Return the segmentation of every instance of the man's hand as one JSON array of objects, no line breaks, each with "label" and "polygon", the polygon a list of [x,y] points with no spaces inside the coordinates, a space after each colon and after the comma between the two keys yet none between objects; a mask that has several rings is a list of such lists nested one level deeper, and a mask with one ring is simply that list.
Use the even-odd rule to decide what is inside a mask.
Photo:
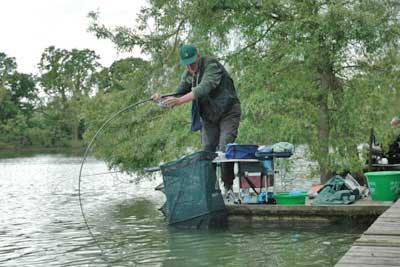
[{"label": "man's hand", "polygon": [[391,124],[392,128],[397,128],[400,124],[400,119],[398,117],[394,117],[391,121]]},{"label": "man's hand", "polygon": [[180,98],[174,97],[168,97],[164,100],[164,104],[168,107],[172,107],[182,104],[180,100]]},{"label": "man's hand", "polygon": [[151,98],[153,101],[157,102],[161,99],[161,95],[158,93],[156,93],[152,95]]}]

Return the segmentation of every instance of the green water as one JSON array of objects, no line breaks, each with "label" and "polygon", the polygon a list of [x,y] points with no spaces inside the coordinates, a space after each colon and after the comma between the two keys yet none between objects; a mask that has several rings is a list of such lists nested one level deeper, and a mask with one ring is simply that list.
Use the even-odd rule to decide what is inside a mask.
[{"label": "green water", "polygon": [[[231,224],[227,229],[207,230],[178,230],[168,226],[158,209],[164,201],[164,196],[153,189],[161,181],[160,177],[137,184],[133,182],[134,177],[114,173],[110,175],[104,163],[90,158],[84,168],[81,187],[84,211],[97,242],[91,238],[82,218],[78,198],[78,176],[81,158],[56,154],[41,154],[8,158],[4,155],[0,161],[0,266],[172,266],[327,266],[333,266],[365,229],[360,229],[343,225],[334,226],[330,225],[261,225]],[[104,254],[99,250],[99,244]]]}]

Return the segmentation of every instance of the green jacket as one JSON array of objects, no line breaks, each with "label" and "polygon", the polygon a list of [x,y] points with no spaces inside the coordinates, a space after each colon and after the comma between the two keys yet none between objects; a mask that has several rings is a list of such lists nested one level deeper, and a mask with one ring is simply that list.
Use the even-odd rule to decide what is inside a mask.
[{"label": "green jacket", "polygon": [[233,81],[221,63],[220,63],[214,58],[204,56],[200,58],[198,71],[194,75],[186,70],[181,77],[181,81],[175,93],[182,94],[186,94],[192,91],[200,109],[200,116],[204,119],[213,122],[218,121],[235,103],[239,103],[239,100],[237,96]]}]

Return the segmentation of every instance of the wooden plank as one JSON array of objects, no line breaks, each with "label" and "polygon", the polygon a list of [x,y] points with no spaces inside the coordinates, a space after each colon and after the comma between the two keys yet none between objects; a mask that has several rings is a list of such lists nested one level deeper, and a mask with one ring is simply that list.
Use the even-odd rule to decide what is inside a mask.
[{"label": "wooden plank", "polygon": [[381,235],[379,234],[386,235],[388,234],[393,235],[400,235],[400,222],[396,221],[391,221],[387,220],[387,221],[378,219],[378,220],[373,223],[366,231],[364,234],[370,235],[372,234],[376,234]]},{"label": "wooden plank", "polygon": [[392,204],[390,208],[387,210],[394,213],[399,213],[399,211],[400,205],[396,203],[394,204]]},{"label": "wooden plank", "polygon": [[393,206],[391,207],[390,208],[386,210],[387,214],[398,214],[396,215],[400,214],[400,207],[396,207],[398,206],[394,207]]},{"label": "wooden plank", "polygon": [[400,255],[400,247],[395,248],[381,247],[376,247],[370,246],[366,247],[362,246],[353,246],[340,260],[338,263],[341,264],[360,264],[364,265],[389,266],[400,266],[400,261],[399,263]]},{"label": "wooden plank", "polygon": [[368,229],[365,233],[365,234],[369,233],[370,230],[373,229],[375,230],[381,228],[390,229],[399,231],[399,224],[397,223],[389,223],[391,222],[379,223],[379,222],[377,223],[375,225],[375,223],[369,228]]},{"label": "wooden plank", "polygon": [[395,214],[399,214],[400,212],[400,206],[393,206],[394,204],[386,210],[386,212]]},{"label": "wooden plank", "polygon": [[383,218],[387,217],[392,218],[399,218],[400,216],[400,211],[398,212],[389,211],[385,211],[379,218]]},{"label": "wooden plank", "polygon": [[350,250],[345,254],[348,255],[362,255],[374,257],[381,257],[385,256],[390,257],[399,257],[400,255],[400,248],[398,247],[391,247],[371,246],[359,246],[355,245],[350,248]]},{"label": "wooden plank", "polygon": [[392,205],[399,207],[400,207],[400,199],[399,199]]},{"label": "wooden plank", "polygon": [[363,264],[351,263],[344,263],[340,262],[336,264],[335,267],[387,267],[400,266],[398,265],[389,265],[373,264],[369,264],[361,263]]},{"label": "wooden plank", "polygon": [[399,214],[400,212],[400,205],[394,204],[390,206],[387,210],[388,213],[392,213]]},{"label": "wooden plank", "polygon": [[380,226],[379,227],[378,225],[371,228],[366,232],[363,234],[370,235],[391,235],[400,236],[400,229],[395,229],[394,227]]},{"label": "wooden plank", "polygon": [[348,264],[349,266],[353,266],[357,265],[362,266],[375,266],[379,267],[386,266],[400,266],[399,259],[397,258],[379,258],[361,257],[357,256],[356,258],[350,257],[349,258],[345,257],[341,259],[337,266],[340,266],[340,264]]},{"label": "wooden plank", "polygon": [[363,234],[372,235],[370,234],[378,235],[380,234],[385,235],[389,234],[399,236],[400,234],[400,229],[393,226],[382,224],[377,224],[370,228]]},{"label": "wooden plank", "polygon": [[390,266],[400,266],[400,200],[398,200],[374,222],[354,244],[350,249],[339,261],[334,267],[352,267],[371,266],[369,267],[377,266],[381,267]]},{"label": "wooden plank", "polygon": [[387,221],[400,222],[400,215],[393,216],[389,215],[385,215],[387,216],[383,216],[379,217],[379,219],[375,221]]},{"label": "wooden plank", "polygon": [[367,230],[367,232],[370,228],[374,228],[382,226],[382,227],[391,228],[389,227],[395,228],[399,228],[400,226],[400,221],[394,219],[388,218],[383,219],[378,221],[375,221]]},{"label": "wooden plank", "polygon": [[384,214],[379,217],[378,220],[379,221],[384,220],[382,221],[388,220],[399,221],[400,223],[400,213],[398,214]]},{"label": "wooden plank", "polygon": [[400,212],[400,204],[399,206],[396,202],[395,204],[393,204],[388,208],[387,212],[398,213]]},{"label": "wooden plank", "polygon": [[361,246],[361,245],[366,246],[382,246],[389,247],[391,246],[396,247],[400,247],[400,240],[399,236],[378,235],[362,235],[359,239],[355,241],[354,245]]},{"label": "wooden plank", "polygon": [[400,229],[394,230],[396,229],[390,228],[385,228],[382,227],[378,228],[374,228],[368,231],[369,232],[364,234],[373,235],[385,235],[394,236],[392,235],[399,236],[400,234]]}]

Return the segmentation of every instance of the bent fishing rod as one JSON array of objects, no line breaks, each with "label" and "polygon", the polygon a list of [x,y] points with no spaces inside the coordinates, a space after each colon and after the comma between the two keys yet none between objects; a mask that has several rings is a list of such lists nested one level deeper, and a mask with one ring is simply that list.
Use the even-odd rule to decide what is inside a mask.
[{"label": "bent fishing rod", "polygon": [[[133,109],[134,108],[146,103],[151,102],[156,102],[152,98],[148,98],[127,106],[112,114],[101,126],[96,132],[90,141],[85,151],[81,164],[79,173],[78,186],[78,195],[81,213],[85,224],[88,231],[91,237],[95,242],[101,253],[105,261],[108,262],[108,260],[104,251],[90,228],[87,218],[84,212],[81,194],[81,190],[82,172],[84,164],[85,163],[92,146],[95,142],[97,138],[107,127],[111,122],[121,114]],[[158,103],[161,107],[165,107],[163,100],[167,97],[173,96],[177,96],[180,94],[175,93],[173,94],[169,94],[160,96]]]}]

